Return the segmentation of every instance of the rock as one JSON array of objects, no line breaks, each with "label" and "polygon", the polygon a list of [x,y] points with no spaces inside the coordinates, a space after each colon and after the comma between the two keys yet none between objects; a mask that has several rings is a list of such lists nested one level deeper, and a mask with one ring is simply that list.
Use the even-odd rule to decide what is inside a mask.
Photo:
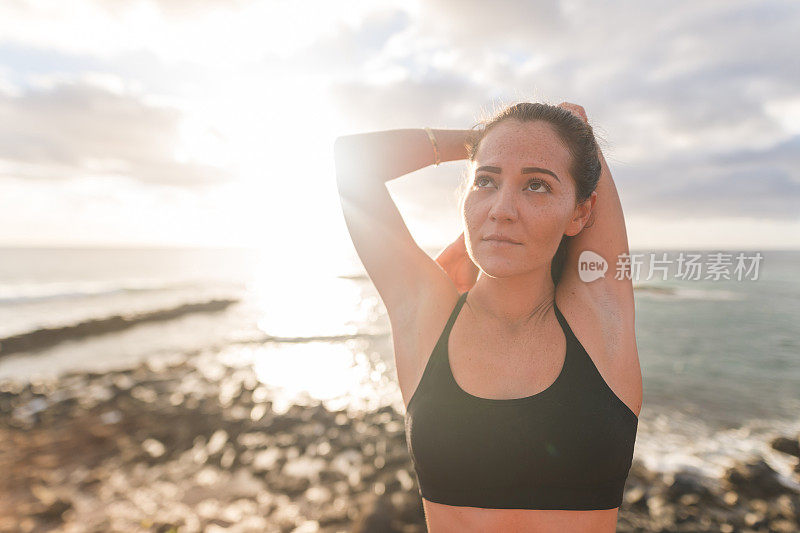
[{"label": "rock", "polygon": [[[318,519],[320,526],[325,527],[337,524],[349,524],[349,521],[346,502],[344,505],[338,505],[334,503],[333,505],[329,506],[322,511],[319,520]],[[341,528],[337,528],[336,530],[341,530]]]},{"label": "rock", "polygon": [[72,508],[72,503],[69,501],[61,498],[57,498],[48,505],[41,511],[38,512],[33,515],[46,521],[57,521],[59,522],[63,520],[63,514],[68,510]]},{"label": "rock", "polygon": [[797,492],[781,483],[778,473],[767,464],[762,457],[745,463],[739,463],[725,471],[723,479],[729,486],[749,496],[762,498],[778,496],[782,494]]},{"label": "rock", "polygon": [[776,533],[797,533],[798,529],[798,523],[790,520],[784,519],[777,519],[769,522],[769,531]]},{"label": "rock", "polygon": [[685,495],[694,495],[704,500],[712,497],[711,491],[705,484],[702,476],[688,471],[680,471],[671,474],[665,477],[668,487],[666,493],[668,498],[672,501],[676,501]]},{"label": "rock", "polygon": [[770,443],[772,448],[783,453],[800,458],[800,443],[797,438],[789,438],[780,436],[774,439]]},{"label": "rock", "polygon": [[752,502],[751,503],[751,510],[745,514],[744,519],[746,525],[755,528],[760,528],[766,525],[767,519],[765,512],[767,507],[763,500],[757,500]]},{"label": "rock", "polygon": [[211,437],[207,445],[207,453],[210,457],[214,455],[221,451],[228,440],[228,433],[224,430],[220,429],[215,432]]},{"label": "rock", "polygon": [[376,498],[362,513],[355,521],[352,531],[355,533],[398,533],[401,531],[392,524],[393,508],[386,498]]},{"label": "rock", "polygon": [[723,498],[724,503],[729,506],[733,506],[739,503],[740,498],[738,494],[734,491],[728,491],[724,493]]},{"label": "rock", "polygon": [[629,471],[628,480],[643,482],[647,486],[651,485],[659,477],[657,473],[651,471],[647,468],[642,460],[637,458],[632,461],[630,470]]},{"label": "rock", "polygon": [[154,522],[150,529],[155,533],[176,533],[181,530],[182,523],[158,522]]},{"label": "rock", "polygon": [[772,508],[775,516],[795,520],[800,519],[800,498],[793,498],[789,495],[780,495],[774,502]]},{"label": "rock", "polygon": [[674,523],[676,516],[675,506],[668,501],[664,496],[659,494],[648,498],[647,502],[649,515],[653,519],[659,522]]},{"label": "rock", "polygon": [[635,486],[624,492],[624,501],[626,506],[640,509],[638,510],[646,511],[648,507],[647,504],[647,492],[643,486]]},{"label": "rock", "polygon": [[417,491],[397,492],[391,494],[390,499],[392,505],[400,521],[411,524],[424,522],[424,509],[422,504],[422,500]]},{"label": "rock", "polygon": [[148,438],[142,442],[142,447],[151,457],[156,458],[161,457],[165,452],[165,447],[162,443],[157,440]]}]

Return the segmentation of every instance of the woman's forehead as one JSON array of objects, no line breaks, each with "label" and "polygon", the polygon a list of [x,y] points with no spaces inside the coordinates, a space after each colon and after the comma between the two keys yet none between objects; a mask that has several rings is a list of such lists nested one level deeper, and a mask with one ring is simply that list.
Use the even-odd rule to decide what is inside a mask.
[{"label": "woman's forehead", "polygon": [[546,143],[548,144],[561,142],[556,130],[548,123],[541,121],[533,121],[521,122],[514,120],[506,120],[488,129],[488,130],[481,141],[479,149],[488,146],[512,145],[519,146],[529,145],[534,146],[537,144]]},{"label": "woman's forehead", "polygon": [[475,167],[485,165],[503,166],[503,161],[507,165],[522,167],[538,164],[545,164],[558,167],[563,171],[569,167],[570,159],[569,150],[564,145],[555,131],[549,124],[538,121],[524,124],[516,121],[512,124],[507,125],[505,121],[489,130],[481,141],[475,156]]}]

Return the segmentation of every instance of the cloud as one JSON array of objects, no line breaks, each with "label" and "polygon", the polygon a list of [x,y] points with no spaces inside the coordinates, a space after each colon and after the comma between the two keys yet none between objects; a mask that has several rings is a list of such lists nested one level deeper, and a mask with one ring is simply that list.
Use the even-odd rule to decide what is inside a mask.
[{"label": "cloud", "polygon": [[342,21],[336,21],[310,45],[297,51],[291,58],[292,63],[296,68],[319,69],[330,73],[335,76],[345,76],[355,74],[364,76],[363,67],[378,56],[391,38],[398,33],[407,29],[413,21],[409,13],[400,9],[385,9],[367,13],[357,22],[348,24]]},{"label": "cloud", "polygon": [[609,162],[619,189],[630,201],[626,206],[626,211],[677,217],[688,215],[699,217],[746,217],[789,221],[798,221],[797,206],[800,202],[800,178],[797,171],[800,166],[800,134],[767,149],[751,149],[714,155],[705,154],[651,163],[647,165],[617,166]]},{"label": "cloud", "polygon": [[114,175],[128,177],[141,182],[193,186],[227,180],[225,172],[221,169],[191,161],[181,162],[175,157],[179,147],[179,129],[183,114],[178,109],[146,102],[141,95],[125,91],[122,82],[111,77],[96,76],[77,78],[56,78],[52,84],[25,89],[16,94],[0,93],[0,175],[51,180],[88,176]]},{"label": "cloud", "polygon": [[[55,2],[33,4],[0,2],[0,45],[57,50],[63,54],[90,56],[110,60],[123,54],[151,53],[164,63],[180,67],[189,64],[226,71],[233,67],[258,66],[261,61],[272,59],[284,61],[342,23],[353,26],[376,8],[360,0],[341,0],[337,2],[294,2],[286,0],[204,0],[196,2],[189,0],[142,0],[133,2],[97,0],[73,0],[68,3]],[[377,10],[389,9],[400,0],[382,1]]]},{"label": "cloud", "polygon": [[484,97],[483,89],[457,74],[450,74],[431,75],[421,80],[406,79],[386,84],[374,84],[355,81],[334,84],[330,89],[333,100],[339,108],[352,122],[364,124],[376,129],[385,128],[433,126],[457,123],[464,118],[466,110],[477,111],[477,107],[473,109],[463,105],[468,102],[480,102]]},{"label": "cloud", "polygon": [[[178,19],[192,16],[210,11],[219,10],[226,10],[235,11],[255,2],[252,0],[150,0],[152,4],[158,7],[161,12],[170,17]],[[111,12],[117,11],[121,7],[128,6],[132,3],[128,0],[94,0],[99,7],[107,9]]]},{"label": "cloud", "polygon": [[[555,103],[565,100],[578,101],[588,110],[592,120],[603,127],[628,158],[659,156],[690,150],[722,150],[747,146],[757,137],[764,146],[785,140],[787,133],[764,108],[766,102],[791,96],[800,84],[800,60],[793,43],[800,26],[800,5],[795,2],[672,2],[663,10],[653,3],[605,2],[601,4],[577,2],[495,3],[489,10],[476,3],[433,0],[421,4],[422,10],[403,32],[394,36],[378,57],[369,61],[370,72],[382,71],[398,85],[427,82],[432,77],[461,79],[472,87],[446,95],[433,92],[420,104],[427,107],[432,99],[438,109],[444,106],[463,108],[462,116],[450,119],[470,120],[472,110],[492,99],[538,99]],[[362,76],[359,81],[371,86],[378,100],[381,89],[390,97],[396,93],[389,83],[374,83]],[[461,95],[471,98],[477,93],[478,99],[457,101]]]},{"label": "cloud", "polygon": [[519,2],[515,0],[497,0],[489,6],[480,0],[429,0],[421,3],[420,27],[423,32],[437,32],[444,35],[461,49],[468,50],[482,48],[490,42],[504,45],[529,44],[533,42],[558,38],[570,25],[567,3],[556,0],[546,0],[534,2]]},{"label": "cloud", "polygon": [[712,216],[755,216],[782,220],[796,216],[800,181],[797,139],[800,123],[781,111],[800,87],[800,61],[794,42],[800,29],[800,3],[781,1],[759,2],[689,2],[664,4],[616,2],[562,2],[493,4],[490,10],[471,2],[435,0],[423,3],[412,24],[395,34],[368,62],[369,74],[335,83],[331,91],[344,114],[363,130],[432,125],[469,128],[479,110],[489,108],[497,101],[537,100],[555,103],[565,100],[583,104],[603,143],[604,151],[627,202],[625,211]]}]

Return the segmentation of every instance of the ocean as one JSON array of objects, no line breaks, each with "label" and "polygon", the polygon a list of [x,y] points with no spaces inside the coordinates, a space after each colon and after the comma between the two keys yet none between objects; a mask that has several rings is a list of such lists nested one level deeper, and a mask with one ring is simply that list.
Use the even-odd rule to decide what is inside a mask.
[{"label": "ocean", "polygon": [[[374,410],[390,404],[403,413],[403,402],[396,382],[389,322],[382,303],[369,278],[357,267],[338,272],[290,273],[272,270],[269,252],[239,249],[0,248],[0,382],[45,380],[70,371],[100,372],[129,366],[143,360],[166,360],[186,353],[253,366],[260,381],[272,392],[276,411],[297,403],[322,401],[331,408]],[[800,251],[763,250],[757,273],[743,279],[679,279],[673,267],[666,276],[640,276],[635,285],[637,339],[645,396],[634,455],[654,470],[694,469],[717,478],[727,466],[754,453],[762,455],[791,486],[789,458],[769,448],[772,437],[800,433],[800,280]],[[632,250],[647,257],[664,251]],[[695,251],[707,255],[719,250]]]}]

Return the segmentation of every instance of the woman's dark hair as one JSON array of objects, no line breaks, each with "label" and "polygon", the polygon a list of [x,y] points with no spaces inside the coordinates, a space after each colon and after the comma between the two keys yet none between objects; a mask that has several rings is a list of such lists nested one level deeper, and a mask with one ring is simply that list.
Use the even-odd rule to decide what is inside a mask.
[{"label": "woman's dark hair", "polygon": [[[487,119],[482,120],[472,127],[474,133],[468,141],[466,146],[469,160],[474,162],[481,141],[490,130],[505,120],[512,119],[523,122],[542,121],[551,125],[571,155],[571,161],[569,172],[575,184],[576,196],[576,204],[586,200],[596,188],[601,172],[601,166],[598,154],[598,146],[592,127],[567,109],[544,103],[523,102],[507,106]],[[569,236],[564,235],[551,264],[551,274],[554,284],[558,283],[562,273]]]}]

